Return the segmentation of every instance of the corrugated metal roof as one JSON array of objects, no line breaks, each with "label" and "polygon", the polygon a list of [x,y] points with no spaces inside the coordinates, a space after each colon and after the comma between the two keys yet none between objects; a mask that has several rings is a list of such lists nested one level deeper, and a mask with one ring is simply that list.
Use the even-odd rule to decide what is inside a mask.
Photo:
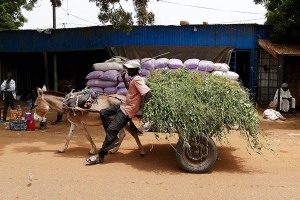
[{"label": "corrugated metal roof", "polygon": [[257,47],[257,38],[267,39],[267,26],[251,24],[252,25],[242,25],[234,24],[232,25],[196,25],[174,26],[134,26],[132,32],[128,33],[113,29],[112,26],[105,26],[81,28],[63,29],[55,29],[50,31],[42,30],[38,30],[0,31],[0,52],[53,52],[81,50],[102,49],[108,46],[148,45],[153,46],[226,46],[233,46],[240,49],[252,49]]},{"label": "corrugated metal roof", "polygon": [[278,44],[270,42],[269,40],[259,39],[258,41],[259,45],[273,56],[273,57],[278,58],[278,56],[300,56],[300,45],[292,44]]}]

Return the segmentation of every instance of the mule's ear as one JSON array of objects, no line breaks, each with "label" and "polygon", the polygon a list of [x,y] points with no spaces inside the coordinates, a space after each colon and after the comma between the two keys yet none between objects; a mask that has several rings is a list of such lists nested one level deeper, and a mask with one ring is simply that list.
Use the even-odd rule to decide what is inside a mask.
[{"label": "mule's ear", "polygon": [[37,91],[38,96],[42,96],[43,94],[43,90],[40,88],[38,88]]},{"label": "mule's ear", "polygon": [[42,90],[42,91],[46,92],[47,90],[46,85],[43,85]]}]

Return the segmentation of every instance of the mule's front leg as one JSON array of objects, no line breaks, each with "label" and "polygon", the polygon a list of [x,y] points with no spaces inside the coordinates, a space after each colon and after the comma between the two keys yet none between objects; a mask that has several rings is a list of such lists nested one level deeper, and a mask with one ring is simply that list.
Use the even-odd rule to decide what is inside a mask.
[{"label": "mule's front leg", "polygon": [[57,150],[59,151],[56,152],[60,153],[64,153],[67,149],[70,141],[72,137],[74,132],[75,126],[72,122],[70,128],[70,129],[66,139],[66,142],[64,146]]},{"label": "mule's front leg", "polygon": [[86,137],[90,143],[91,144],[91,148],[89,152],[89,154],[94,155],[97,153],[96,146],[94,142],[93,141],[93,140],[90,135],[83,123],[82,122],[81,126],[84,132]]}]

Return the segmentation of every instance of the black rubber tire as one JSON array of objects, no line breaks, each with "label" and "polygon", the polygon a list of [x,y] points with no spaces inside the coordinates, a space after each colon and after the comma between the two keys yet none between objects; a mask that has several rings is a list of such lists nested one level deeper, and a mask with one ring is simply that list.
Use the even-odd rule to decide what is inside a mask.
[{"label": "black rubber tire", "polygon": [[208,171],[214,164],[217,159],[217,148],[212,138],[207,139],[203,137],[199,137],[199,139],[201,146],[205,148],[202,149],[204,155],[200,155],[200,146],[197,147],[194,142],[190,142],[190,146],[191,146],[190,150],[184,146],[183,140],[179,138],[179,140],[176,147],[177,151],[176,156],[181,168],[188,172],[193,173],[204,173]]}]

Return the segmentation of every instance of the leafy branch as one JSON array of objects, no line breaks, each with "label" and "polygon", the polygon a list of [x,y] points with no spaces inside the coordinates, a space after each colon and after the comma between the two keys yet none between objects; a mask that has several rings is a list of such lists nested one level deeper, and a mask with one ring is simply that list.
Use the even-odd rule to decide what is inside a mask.
[{"label": "leafy branch", "polygon": [[172,133],[177,132],[187,146],[191,139],[195,141],[199,136],[207,138],[214,135],[220,142],[229,131],[224,131],[227,127],[238,126],[240,132],[246,139],[248,143],[253,149],[260,150],[262,146],[259,137],[259,122],[257,112],[253,106],[250,97],[249,91],[236,81],[232,81],[224,77],[208,74],[190,73],[183,69],[173,72],[166,70],[156,71],[152,72],[150,76],[147,80],[147,84],[151,89],[153,95],[150,101],[146,104],[144,114],[144,120],[150,123],[155,131],[165,133]]}]

